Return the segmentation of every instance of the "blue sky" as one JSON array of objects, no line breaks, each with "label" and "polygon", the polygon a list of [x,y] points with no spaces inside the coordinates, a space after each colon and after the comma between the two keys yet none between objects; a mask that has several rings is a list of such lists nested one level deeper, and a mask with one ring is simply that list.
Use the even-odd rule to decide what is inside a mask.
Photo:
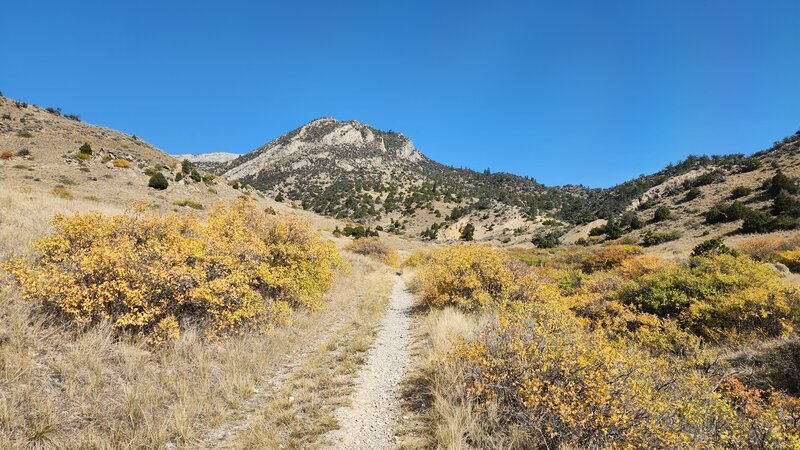
[{"label": "blue sky", "polygon": [[132,133],[171,153],[221,151],[246,152],[321,115],[360,120],[380,128],[404,132],[426,155],[446,164],[529,175],[547,184],[579,183],[605,187],[656,170],[689,154],[752,153],[800,128],[800,34],[796,25],[800,1],[659,1],[481,2],[403,1],[323,2],[161,1],[107,2],[26,0],[1,3],[3,53],[0,68],[0,88],[6,96],[45,106],[57,106],[90,122]]}]

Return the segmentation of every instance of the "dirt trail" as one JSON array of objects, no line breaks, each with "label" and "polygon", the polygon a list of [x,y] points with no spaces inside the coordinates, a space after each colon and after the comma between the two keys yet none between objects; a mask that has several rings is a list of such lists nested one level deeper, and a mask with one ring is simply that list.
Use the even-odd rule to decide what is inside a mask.
[{"label": "dirt trail", "polygon": [[396,446],[394,431],[397,421],[400,408],[400,383],[406,371],[410,359],[408,350],[411,339],[411,324],[410,310],[413,305],[413,296],[407,289],[402,278],[398,277],[392,292],[387,313],[384,317],[373,346],[369,352],[367,362],[359,373],[351,406],[337,411],[337,420],[342,428],[330,434],[330,439],[337,443],[332,448],[343,449],[384,449]]}]

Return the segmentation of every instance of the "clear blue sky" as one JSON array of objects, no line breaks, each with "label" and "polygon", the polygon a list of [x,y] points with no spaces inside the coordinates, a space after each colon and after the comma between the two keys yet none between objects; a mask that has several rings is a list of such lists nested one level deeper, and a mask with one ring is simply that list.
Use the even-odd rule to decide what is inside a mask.
[{"label": "clear blue sky", "polygon": [[168,152],[248,151],[321,115],[360,120],[381,128],[404,132],[427,155],[446,164],[528,175],[548,184],[580,183],[605,187],[658,169],[691,153],[751,153],[800,128],[800,1],[552,1],[544,2],[394,1],[333,2],[153,1],[23,1],[0,2],[2,46],[0,88],[7,96],[81,115],[83,120],[136,134]]}]

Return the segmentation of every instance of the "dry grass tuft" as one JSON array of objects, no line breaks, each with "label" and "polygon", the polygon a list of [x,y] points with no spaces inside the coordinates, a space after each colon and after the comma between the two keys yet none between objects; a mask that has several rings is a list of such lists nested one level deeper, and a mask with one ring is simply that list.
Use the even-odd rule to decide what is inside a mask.
[{"label": "dry grass tuft", "polygon": [[350,251],[362,255],[373,257],[392,267],[399,267],[399,257],[396,250],[378,237],[367,237],[354,240],[344,248]]}]

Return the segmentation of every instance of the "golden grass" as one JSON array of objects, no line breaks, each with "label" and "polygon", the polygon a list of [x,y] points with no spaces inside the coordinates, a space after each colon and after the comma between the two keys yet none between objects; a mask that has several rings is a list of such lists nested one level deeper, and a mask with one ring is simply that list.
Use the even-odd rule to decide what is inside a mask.
[{"label": "golden grass", "polygon": [[452,348],[454,341],[463,338],[470,339],[484,326],[490,316],[469,314],[452,307],[447,307],[443,309],[431,310],[417,321],[416,340],[412,353],[415,361],[415,366],[406,378],[403,389],[403,414],[409,418],[397,432],[401,437],[401,449],[425,449],[429,448],[460,449],[473,448],[464,440],[467,435],[476,436],[480,428],[476,426],[477,416],[470,405],[461,403],[454,396],[454,386],[459,385],[458,372],[455,367],[447,367],[437,364]]},{"label": "golden grass", "polygon": [[72,200],[74,197],[73,193],[68,189],[63,187],[54,187],[51,191],[52,194],[63,199],[70,200]]}]

